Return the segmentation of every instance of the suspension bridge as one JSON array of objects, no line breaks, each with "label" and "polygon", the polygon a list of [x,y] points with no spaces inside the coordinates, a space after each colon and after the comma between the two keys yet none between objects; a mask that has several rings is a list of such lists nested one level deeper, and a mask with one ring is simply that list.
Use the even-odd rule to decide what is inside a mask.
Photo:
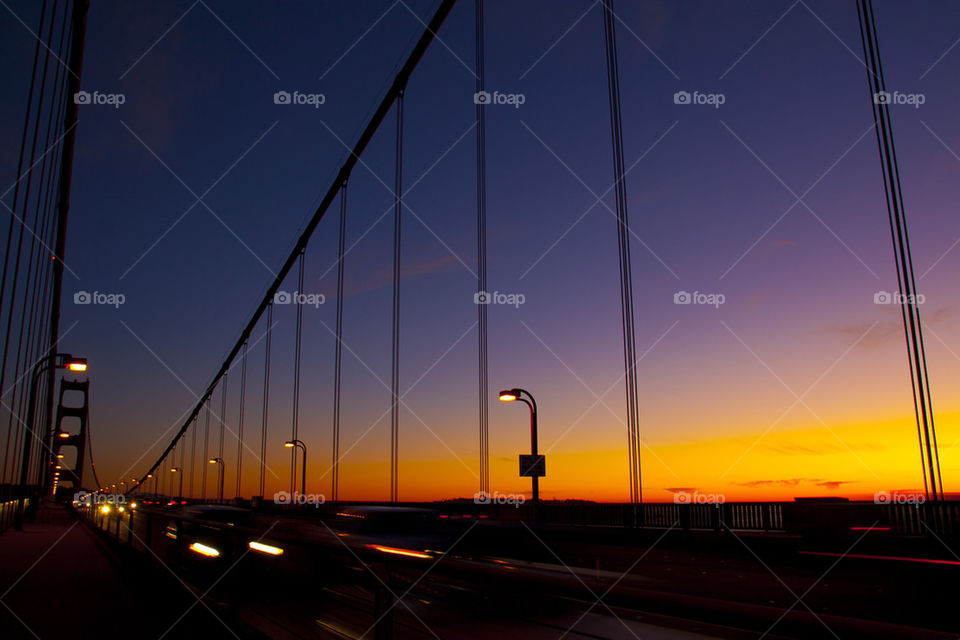
[{"label": "suspension bridge", "polygon": [[[33,568],[19,566],[17,554],[46,554],[22,540],[42,540],[86,555],[107,554],[121,570],[118,583],[92,562],[77,583],[89,585],[90,595],[72,593],[64,602],[94,605],[109,592],[135,585],[121,605],[150,621],[129,621],[136,637],[163,637],[181,625],[236,637],[478,637],[502,633],[541,637],[956,637],[948,594],[932,589],[903,589],[899,584],[931,584],[954,578],[960,564],[952,546],[960,533],[960,505],[944,493],[918,283],[907,221],[891,104],[884,73],[872,0],[855,1],[864,65],[880,170],[875,185],[884,195],[897,280],[897,301],[906,351],[923,490],[905,501],[822,499],[768,502],[700,501],[694,491],[678,490],[673,503],[645,499],[640,411],[638,327],[624,126],[635,115],[622,107],[623,61],[616,36],[624,30],[612,0],[594,3],[603,49],[619,297],[622,355],[625,503],[540,499],[540,484],[553,464],[538,448],[538,401],[525,388],[491,389],[487,203],[487,119],[495,94],[488,83],[484,1],[441,0],[428,17],[355,140],[346,141],[342,160],[285,259],[268,282],[256,286],[254,312],[227,332],[240,331],[212,377],[150,457],[136,461],[122,477],[97,477],[88,398],[109,395],[96,386],[96,359],[72,354],[61,321],[74,150],[82,106],[100,99],[82,84],[88,0],[42,0],[14,184],[11,193],[0,299],[4,342],[0,373],[5,420],[0,551],[6,554],[2,602],[13,617],[7,626],[25,637],[56,628],[39,619],[41,597],[20,596],[13,606],[5,599]],[[439,45],[448,16],[468,11],[473,28],[475,214],[462,224],[475,233],[476,263],[471,265],[476,306],[475,494],[472,499],[410,500],[404,486],[406,440],[401,379],[404,336],[404,226],[415,213],[406,199],[405,144],[424,133],[411,129],[403,111],[421,62]],[[388,501],[356,500],[341,490],[341,467],[353,441],[344,439],[346,305],[354,204],[351,187],[374,139],[392,133],[392,185],[380,180],[392,199],[391,296],[389,407]],[[301,429],[304,356],[305,309],[310,307],[307,264],[323,251],[312,242],[321,228],[335,237],[335,324],[332,330],[332,408],[324,451],[330,451],[322,474],[308,473],[308,440]],[[529,410],[531,449],[519,453],[517,477],[530,478],[530,493],[500,496],[491,482],[490,407],[498,401],[525,404]],[[290,311],[294,319],[291,385],[276,385],[275,314]],[[278,406],[289,407],[289,423],[274,418]],[[290,462],[275,464],[281,442]],[[247,356],[255,348],[264,354],[256,365]],[[298,99],[280,91],[277,105]],[[290,473],[272,482],[273,467]],[[787,588],[770,599],[773,584]],[[869,584],[874,602],[863,602]]]}]

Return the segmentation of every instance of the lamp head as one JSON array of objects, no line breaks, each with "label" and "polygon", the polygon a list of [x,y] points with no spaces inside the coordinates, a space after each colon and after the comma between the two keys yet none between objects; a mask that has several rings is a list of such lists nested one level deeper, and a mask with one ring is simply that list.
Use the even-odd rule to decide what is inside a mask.
[{"label": "lamp head", "polygon": [[69,354],[60,354],[60,361],[58,365],[59,367],[67,369],[71,371],[80,373],[87,371],[87,359],[83,358],[75,357]]},{"label": "lamp head", "polygon": [[521,394],[521,390],[516,388],[512,389],[504,390],[499,392],[499,401],[509,402],[517,400]]}]

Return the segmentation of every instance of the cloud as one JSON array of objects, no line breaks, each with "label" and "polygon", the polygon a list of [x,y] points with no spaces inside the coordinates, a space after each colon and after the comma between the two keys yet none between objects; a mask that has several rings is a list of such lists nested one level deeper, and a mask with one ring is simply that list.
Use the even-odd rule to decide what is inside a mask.
[{"label": "cloud", "polygon": [[699,487],[673,487],[671,488],[665,488],[665,490],[669,492],[674,494],[689,493],[695,493],[699,491]]},{"label": "cloud", "polygon": [[731,484],[753,488],[757,488],[771,486],[794,487],[804,484],[809,484],[832,490],[838,489],[841,485],[856,482],[856,481],[823,480],[818,478],[790,478],[788,479],[775,479],[755,480],[743,482],[735,482]]},{"label": "cloud", "polygon": [[881,450],[883,448],[880,444],[866,443],[847,443],[847,446],[829,443],[821,443],[823,444],[811,445],[792,444],[784,445],[766,445],[762,448],[767,451],[783,455],[823,455],[839,453],[845,453],[850,451],[859,452],[868,452]]},{"label": "cloud", "polygon": [[[874,348],[891,343],[903,344],[904,337],[902,320],[900,316],[900,309],[898,305],[886,305],[882,308],[896,313],[895,317],[882,320],[871,330],[872,323],[863,323],[839,325],[827,325],[813,332],[840,336],[851,342],[859,340],[858,348]],[[934,309],[925,309],[921,304],[921,316],[924,324],[927,329],[953,317],[960,311],[960,304],[952,304]]]},{"label": "cloud", "polygon": [[821,486],[831,490],[835,490],[839,488],[842,484],[854,483],[857,481],[820,481],[815,483],[817,486]]},{"label": "cloud", "polygon": [[766,486],[795,486],[808,480],[801,478],[793,478],[791,479],[767,480],[756,480],[744,482],[735,482],[731,484],[755,488]]},{"label": "cloud", "polygon": [[853,343],[859,340],[857,348],[876,348],[890,343],[903,341],[903,330],[902,325],[898,320],[880,321],[876,326],[871,323],[840,325],[827,325],[816,332],[842,337],[846,341]]},{"label": "cloud", "polygon": [[[461,264],[451,253],[437,258],[424,260],[417,262],[404,264],[401,268],[401,281],[406,281],[414,279],[420,276],[455,270]],[[393,271],[392,266],[379,269],[370,275],[360,284],[350,287],[345,292],[345,297],[375,290],[392,285],[393,281]]]}]

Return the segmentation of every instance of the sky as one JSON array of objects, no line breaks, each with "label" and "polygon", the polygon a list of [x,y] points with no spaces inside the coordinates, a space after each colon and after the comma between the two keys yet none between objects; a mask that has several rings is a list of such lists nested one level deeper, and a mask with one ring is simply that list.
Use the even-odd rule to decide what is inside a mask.
[{"label": "sky", "polygon": [[[923,489],[900,310],[876,295],[896,291],[896,274],[854,1],[685,2],[620,0],[615,4],[633,269],[644,499],[664,502],[687,490],[734,500],[788,500],[801,495],[871,499],[877,491]],[[226,356],[438,2],[98,2],[90,6],[82,88],[123,98],[123,105],[91,104],[80,108],[64,287],[63,345],[90,360],[92,433],[98,473],[107,483],[143,475],[167,444]],[[486,2],[486,85],[501,97],[487,108],[488,288],[523,303],[489,305],[489,389],[524,387],[538,399],[540,447],[548,462],[542,497],[618,501],[629,498],[615,209],[601,10],[597,2]],[[476,271],[476,134],[473,2],[456,5],[407,86],[404,123],[400,389],[400,499],[470,498],[479,488]],[[955,285],[960,259],[960,122],[960,5],[945,0],[905,3],[877,0],[875,9],[886,79],[898,102],[891,109],[919,286],[944,488],[956,493],[960,448],[960,298]],[[389,497],[390,379],[395,115],[391,112],[351,176],[347,199],[340,497],[377,500]],[[299,436],[308,446],[308,493],[330,493],[338,202],[316,230],[306,252],[304,293],[323,294],[324,304],[304,307]],[[289,487],[293,393],[294,307],[276,305],[272,338],[265,495]],[[0,10],[3,139],[18,140],[34,40],[25,25],[36,24],[36,3],[19,0]],[[526,408],[490,397],[491,491],[528,493],[530,482],[517,476],[517,455],[529,450]],[[264,321],[253,331],[247,364],[241,495],[256,494],[263,407]],[[227,495],[236,487],[240,386],[239,362],[227,379],[224,452]],[[123,305],[73,304],[80,292],[123,294]],[[16,144],[3,144],[0,172],[6,182],[16,181]],[[280,91],[316,97],[299,104],[276,104]],[[220,446],[216,419],[209,432],[211,453]],[[195,494],[204,469],[197,454]],[[281,289],[296,290],[295,271]]]}]

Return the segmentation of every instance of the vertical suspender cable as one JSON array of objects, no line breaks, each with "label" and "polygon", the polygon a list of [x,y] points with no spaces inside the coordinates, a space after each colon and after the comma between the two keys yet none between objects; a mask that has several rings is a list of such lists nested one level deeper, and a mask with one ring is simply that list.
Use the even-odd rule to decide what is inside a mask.
[{"label": "vertical suspender cable", "polygon": [[[480,471],[480,492],[489,492],[489,446],[488,433],[489,429],[488,366],[488,305],[478,303],[478,390]],[[476,104],[477,132],[477,247],[478,274],[477,291],[487,293],[486,232],[486,172],[485,149],[485,100],[477,100]],[[476,96],[482,95],[485,90],[484,21],[483,12],[483,0],[475,0],[476,49],[475,55],[476,81]]]},{"label": "vertical suspender cable", "polygon": [[340,208],[337,281],[337,301],[336,314],[334,391],[331,482],[331,499],[335,504],[339,498],[339,454],[342,366],[343,310],[344,299],[344,272],[346,225],[347,181],[343,182],[340,192]]},{"label": "vertical suspender cable", "polygon": [[[624,170],[622,127],[617,52],[615,34],[615,18],[611,0],[603,0],[603,12],[611,130],[618,225],[618,250],[620,262],[620,278],[622,322],[627,410],[627,424],[630,474],[629,481],[631,502],[634,506],[634,523],[642,524],[637,518],[637,507],[642,505],[642,496],[640,464],[640,438],[638,424],[633,292],[632,281],[632,263],[630,255],[629,228]],[[639,514],[642,519],[642,508]]]},{"label": "vertical suspender cable", "polygon": [[[292,433],[291,440],[298,440],[299,403],[302,337],[302,314],[303,306],[294,298],[296,316],[295,323],[295,343],[292,416]],[[291,447],[291,466],[290,489],[291,495],[295,495],[296,483],[296,471],[297,447]],[[305,250],[300,253],[298,277],[298,288],[295,297],[303,295],[305,260]]]},{"label": "vertical suspender cable", "polygon": [[227,419],[226,414],[226,408],[228,385],[228,374],[225,373],[222,379],[221,387],[221,405],[219,421],[220,425],[219,434],[218,456],[219,461],[218,489],[217,497],[219,501],[224,490],[225,475],[224,448],[225,424]]},{"label": "vertical suspender cable", "polygon": [[236,473],[237,475],[235,496],[238,498],[242,496],[241,490],[242,486],[243,435],[245,402],[246,373],[248,346],[245,341],[243,348],[243,352],[241,364],[241,375],[240,400],[237,439],[237,458]]},{"label": "vertical suspender cable", "polygon": [[392,344],[391,393],[391,450],[390,467],[391,479],[390,502],[398,502],[399,402],[399,364],[400,312],[400,284],[402,221],[402,149],[404,98],[404,89],[400,90],[396,102],[396,131],[394,232]]},{"label": "vertical suspender cable", "polygon": [[265,486],[265,467],[267,438],[270,368],[270,363],[271,349],[273,304],[269,303],[267,307],[267,324],[265,344],[265,353],[263,399],[263,405],[261,435],[261,447],[259,465],[259,496],[263,497]]},{"label": "vertical suspender cable", "polygon": [[[182,490],[183,484],[184,462],[186,445],[186,441],[182,438],[178,443],[179,450],[178,473],[178,486],[177,497],[181,502],[183,499]],[[90,430],[89,425],[87,431],[89,435]],[[92,454],[91,456],[91,465],[92,463]]]},{"label": "vertical suspender cable", "polygon": [[933,409],[913,264],[892,126],[884,79],[874,14],[871,0],[858,0],[858,12],[864,53],[867,65],[872,107],[881,162],[885,195],[892,240],[894,247],[901,307],[908,357],[925,489],[929,500],[943,501],[943,494]]},{"label": "vertical suspender cable", "polygon": [[196,464],[196,443],[199,419],[197,416],[193,421],[192,426],[192,430],[190,456],[190,460],[191,464],[189,480],[189,493],[191,500],[194,496],[194,483]]},{"label": "vertical suspender cable", "polygon": [[205,406],[204,431],[203,437],[202,450],[203,453],[201,461],[201,500],[206,501],[206,482],[209,451],[208,449],[209,441],[210,409],[210,401],[208,400]]}]

